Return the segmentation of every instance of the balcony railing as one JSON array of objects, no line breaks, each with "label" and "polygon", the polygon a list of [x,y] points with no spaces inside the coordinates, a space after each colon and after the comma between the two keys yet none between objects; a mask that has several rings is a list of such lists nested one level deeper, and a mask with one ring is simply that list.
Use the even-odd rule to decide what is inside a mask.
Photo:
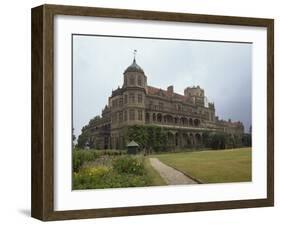
[{"label": "balcony railing", "polygon": [[167,107],[162,107],[155,105],[151,106],[148,106],[147,109],[148,110],[153,112],[154,111],[160,112],[168,114],[172,114],[183,115],[185,117],[192,117],[196,118],[201,119],[201,118],[208,119],[208,116],[203,114],[198,114],[197,112],[193,112],[181,109],[180,110],[178,109]]}]

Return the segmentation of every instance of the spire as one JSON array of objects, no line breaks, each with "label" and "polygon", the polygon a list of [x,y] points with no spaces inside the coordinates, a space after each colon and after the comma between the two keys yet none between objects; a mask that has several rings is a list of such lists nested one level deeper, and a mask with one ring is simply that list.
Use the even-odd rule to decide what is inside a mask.
[{"label": "spire", "polygon": [[134,53],[134,58],[133,63],[136,63],[136,56],[137,50],[135,48],[133,55]]},{"label": "spire", "polygon": [[129,72],[137,72],[144,73],[144,72],[140,66],[138,64],[137,66],[136,60],[136,56],[137,50],[134,50],[133,53],[134,55],[133,62],[124,72],[124,73]]}]

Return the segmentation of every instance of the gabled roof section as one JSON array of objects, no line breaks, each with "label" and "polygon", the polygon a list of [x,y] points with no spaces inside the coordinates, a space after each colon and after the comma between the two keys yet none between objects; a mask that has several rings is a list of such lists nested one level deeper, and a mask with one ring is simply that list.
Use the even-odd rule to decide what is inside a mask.
[{"label": "gabled roof section", "polygon": [[150,86],[147,86],[147,89],[148,95],[161,96],[166,97],[170,97],[176,99],[178,99],[184,101],[189,100],[189,97],[173,92],[173,93],[166,90],[163,90],[163,89]]}]

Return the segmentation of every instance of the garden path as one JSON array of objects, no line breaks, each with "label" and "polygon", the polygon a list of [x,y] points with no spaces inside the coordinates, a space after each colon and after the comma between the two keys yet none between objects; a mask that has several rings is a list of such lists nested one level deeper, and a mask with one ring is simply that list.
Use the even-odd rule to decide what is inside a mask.
[{"label": "garden path", "polygon": [[197,184],[197,182],[193,180],[181,172],[161,162],[159,159],[155,158],[151,158],[149,159],[152,166],[160,175],[165,181],[166,183],[170,185],[189,184]]}]

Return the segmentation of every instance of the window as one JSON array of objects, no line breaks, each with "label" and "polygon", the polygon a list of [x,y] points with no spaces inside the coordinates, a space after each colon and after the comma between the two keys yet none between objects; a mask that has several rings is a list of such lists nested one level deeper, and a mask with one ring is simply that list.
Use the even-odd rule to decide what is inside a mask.
[{"label": "window", "polygon": [[141,76],[138,76],[138,86],[142,86],[142,81]]},{"label": "window", "polygon": [[112,104],[114,109],[115,108],[117,107],[117,100],[115,100],[117,99],[113,100]]},{"label": "window", "polygon": [[177,110],[180,111],[181,111],[181,105],[179,103],[177,106]]},{"label": "window", "polygon": [[119,113],[119,123],[123,121],[123,112],[121,110]]},{"label": "window", "polygon": [[142,94],[138,94],[138,103],[142,103]]},{"label": "window", "polygon": [[130,93],[132,94],[129,94],[129,101],[130,103],[134,103],[135,101],[135,97],[134,93]]},{"label": "window", "polygon": [[119,100],[119,107],[122,107],[123,105],[123,100],[122,96]]},{"label": "window", "polygon": [[138,110],[138,120],[142,121],[142,117],[143,119],[142,114],[142,110]]},{"label": "window", "polygon": [[129,119],[131,120],[135,120],[135,111],[134,110],[130,110],[129,113]]},{"label": "window", "polygon": [[130,77],[129,81],[130,85],[135,85],[135,77],[134,76],[130,76]]},{"label": "window", "polygon": [[162,110],[163,110],[163,108],[164,104],[161,102],[159,102],[159,109]]},{"label": "window", "polygon": [[124,114],[124,121],[127,121],[127,111],[125,109]]},{"label": "window", "polygon": [[124,95],[124,103],[127,104],[128,98],[127,100],[128,96],[126,95]]},{"label": "window", "polygon": [[114,113],[112,117],[112,122],[114,125],[117,121],[117,113]]}]

